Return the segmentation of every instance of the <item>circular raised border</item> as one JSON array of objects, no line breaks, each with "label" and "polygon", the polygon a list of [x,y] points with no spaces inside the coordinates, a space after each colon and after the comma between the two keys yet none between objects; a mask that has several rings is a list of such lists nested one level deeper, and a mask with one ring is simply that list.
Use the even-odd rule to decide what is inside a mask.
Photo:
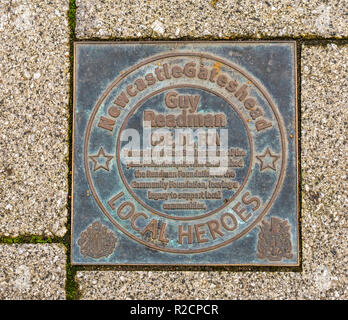
[{"label": "circular raised border", "polygon": [[[212,56],[208,54],[178,52],[180,53],[170,53],[154,56],[130,68],[116,79],[110,85],[99,98],[90,116],[86,130],[84,142],[84,164],[86,176],[95,200],[102,211],[110,221],[113,224],[121,231],[132,239],[150,248],[160,251],[172,253],[187,254],[201,253],[217,249],[229,244],[238,239],[247,233],[257,225],[265,215],[274,201],[279,191],[282,182],[284,178],[286,158],[285,156],[286,150],[286,140],[283,126],[281,124],[281,119],[271,98],[258,82],[238,67],[220,58]],[[252,224],[233,237],[221,243],[208,247],[200,249],[179,250],[160,247],[140,239],[136,237],[117,223],[105,208],[99,199],[94,187],[89,170],[88,160],[88,154],[87,154],[89,138],[95,116],[105,98],[117,84],[132,72],[145,65],[165,58],[176,57],[178,56],[193,56],[210,60],[214,60],[237,71],[250,81],[261,92],[271,108],[277,121],[281,138],[282,154],[282,162],[277,184],[272,196],[268,203]]]}]

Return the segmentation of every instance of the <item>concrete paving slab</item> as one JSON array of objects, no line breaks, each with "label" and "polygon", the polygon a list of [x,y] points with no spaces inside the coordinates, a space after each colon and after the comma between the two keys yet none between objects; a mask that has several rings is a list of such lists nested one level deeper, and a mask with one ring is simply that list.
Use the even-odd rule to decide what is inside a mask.
[{"label": "concrete paving slab", "polygon": [[0,299],[13,300],[60,300],[65,299],[65,279],[66,273],[65,269],[66,259],[66,251],[64,245],[54,244],[16,244],[14,245],[0,244]]},{"label": "concrete paving slab", "polygon": [[77,37],[82,39],[91,38],[100,38],[104,39],[112,37],[121,38],[137,38],[141,37],[164,38],[178,38],[182,37],[199,38],[207,37],[214,38],[220,38],[249,37],[253,38],[283,36],[298,37],[343,37],[348,35],[348,30],[346,22],[347,6],[345,2],[340,0],[324,1],[319,0],[309,1],[292,0],[260,1],[245,0],[239,1],[225,0],[213,1],[209,0],[173,1],[160,0],[152,1],[135,0],[130,3],[122,1],[102,0],[89,1],[83,0],[77,0],[77,22],[76,33]]},{"label": "concrete paving slab", "polygon": [[67,14],[69,1],[54,0],[48,1],[5,0],[0,3],[0,161],[0,235],[9,236],[17,236],[21,234],[39,234],[63,236],[66,231],[65,225],[67,217],[67,177],[68,169],[66,161],[68,154],[68,120],[69,64],[69,32]]}]

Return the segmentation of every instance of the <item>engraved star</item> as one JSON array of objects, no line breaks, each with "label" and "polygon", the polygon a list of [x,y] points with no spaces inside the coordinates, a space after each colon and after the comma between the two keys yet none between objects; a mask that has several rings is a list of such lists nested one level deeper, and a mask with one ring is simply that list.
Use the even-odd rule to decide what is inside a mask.
[{"label": "engraved star", "polygon": [[260,171],[262,171],[268,168],[272,169],[272,170],[276,171],[276,167],[275,163],[280,157],[279,155],[273,154],[271,152],[269,148],[267,148],[264,154],[256,157],[261,163]]},{"label": "engraved star", "polygon": [[89,157],[93,162],[94,165],[93,170],[94,171],[98,170],[98,169],[102,168],[108,171],[110,170],[109,166],[110,162],[113,158],[113,157],[114,156],[105,154],[105,153],[102,147],[99,148],[98,154],[89,156]]}]

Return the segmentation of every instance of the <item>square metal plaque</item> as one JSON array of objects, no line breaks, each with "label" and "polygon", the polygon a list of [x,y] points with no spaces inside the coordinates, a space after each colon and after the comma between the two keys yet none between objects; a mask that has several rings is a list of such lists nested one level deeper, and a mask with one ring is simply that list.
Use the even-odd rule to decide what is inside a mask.
[{"label": "square metal plaque", "polygon": [[299,265],[297,110],[296,43],[287,41],[251,42],[75,42],[74,90],[72,238],[71,263],[82,265],[212,265],[295,266]]}]

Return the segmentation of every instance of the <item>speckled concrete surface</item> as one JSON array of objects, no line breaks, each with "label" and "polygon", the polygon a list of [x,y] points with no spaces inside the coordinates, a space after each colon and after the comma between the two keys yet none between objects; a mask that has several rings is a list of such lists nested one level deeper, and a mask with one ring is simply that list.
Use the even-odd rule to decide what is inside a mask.
[{"label": "speckled concrete surface", "polygon": [[66,231],[67,176],[68,168],[65,160],[68,154],[67,131],[69,76],[69,30],[67,20],[68,0],[30,0],[1,0],[0,5],[0,149],[0,235],[15,236],[22,234],[39,234],[63,236]]},{"label": "speckled concrete surface", "polygon": [[348,193],[346,156],[347,152],[346,134],[348,115],[348,46],[340,46],[331,44],[324,46],[303,46],[302,51],[301,129],[302,133],[301,145],[302,149],[302,228],[303,250],[303,272],[183,272],[155,271],[149,272],[141,271],[79,271],[76,276],[83,299],[337,299],[348,299],[348,258],[347,197]]},{"label": "speckled concrete surface", "polygon": [[103,38],[115,37],[120,38],[137,38],[141,37],[178,38],[188,36],[192,38],[212,37],[217,38],[248,37],[258,38],[268,36],[293,36],[342,37],[348,35],[348,30],[346,22],[347,8],[347,1],[335,0],[326,1],[318,0],[307,1],[297,0],[277,0],[263,1],[243,0],[239,1],[227,0],[218,0],[214,6],[212,0],[194,0],[188,1],[178,0],[174,1],[160,0],[151,1],[139,0],[132,1],[132,6],[126,1],[102,0],[89,1],[83,0],[77,0],[77,24],[76,33],[77,37],[83,39],[92,37]]},{"label": "speckled concrete surface", "polygon": [[29,244],[7,245],[0,245],[0,299],[19,300],[23,299],[26,300],[33,299],[38,300],[51,299],[58,300],[65,299],[65,265],[66,261],[65,248],[63,245],[51,244]]}]

